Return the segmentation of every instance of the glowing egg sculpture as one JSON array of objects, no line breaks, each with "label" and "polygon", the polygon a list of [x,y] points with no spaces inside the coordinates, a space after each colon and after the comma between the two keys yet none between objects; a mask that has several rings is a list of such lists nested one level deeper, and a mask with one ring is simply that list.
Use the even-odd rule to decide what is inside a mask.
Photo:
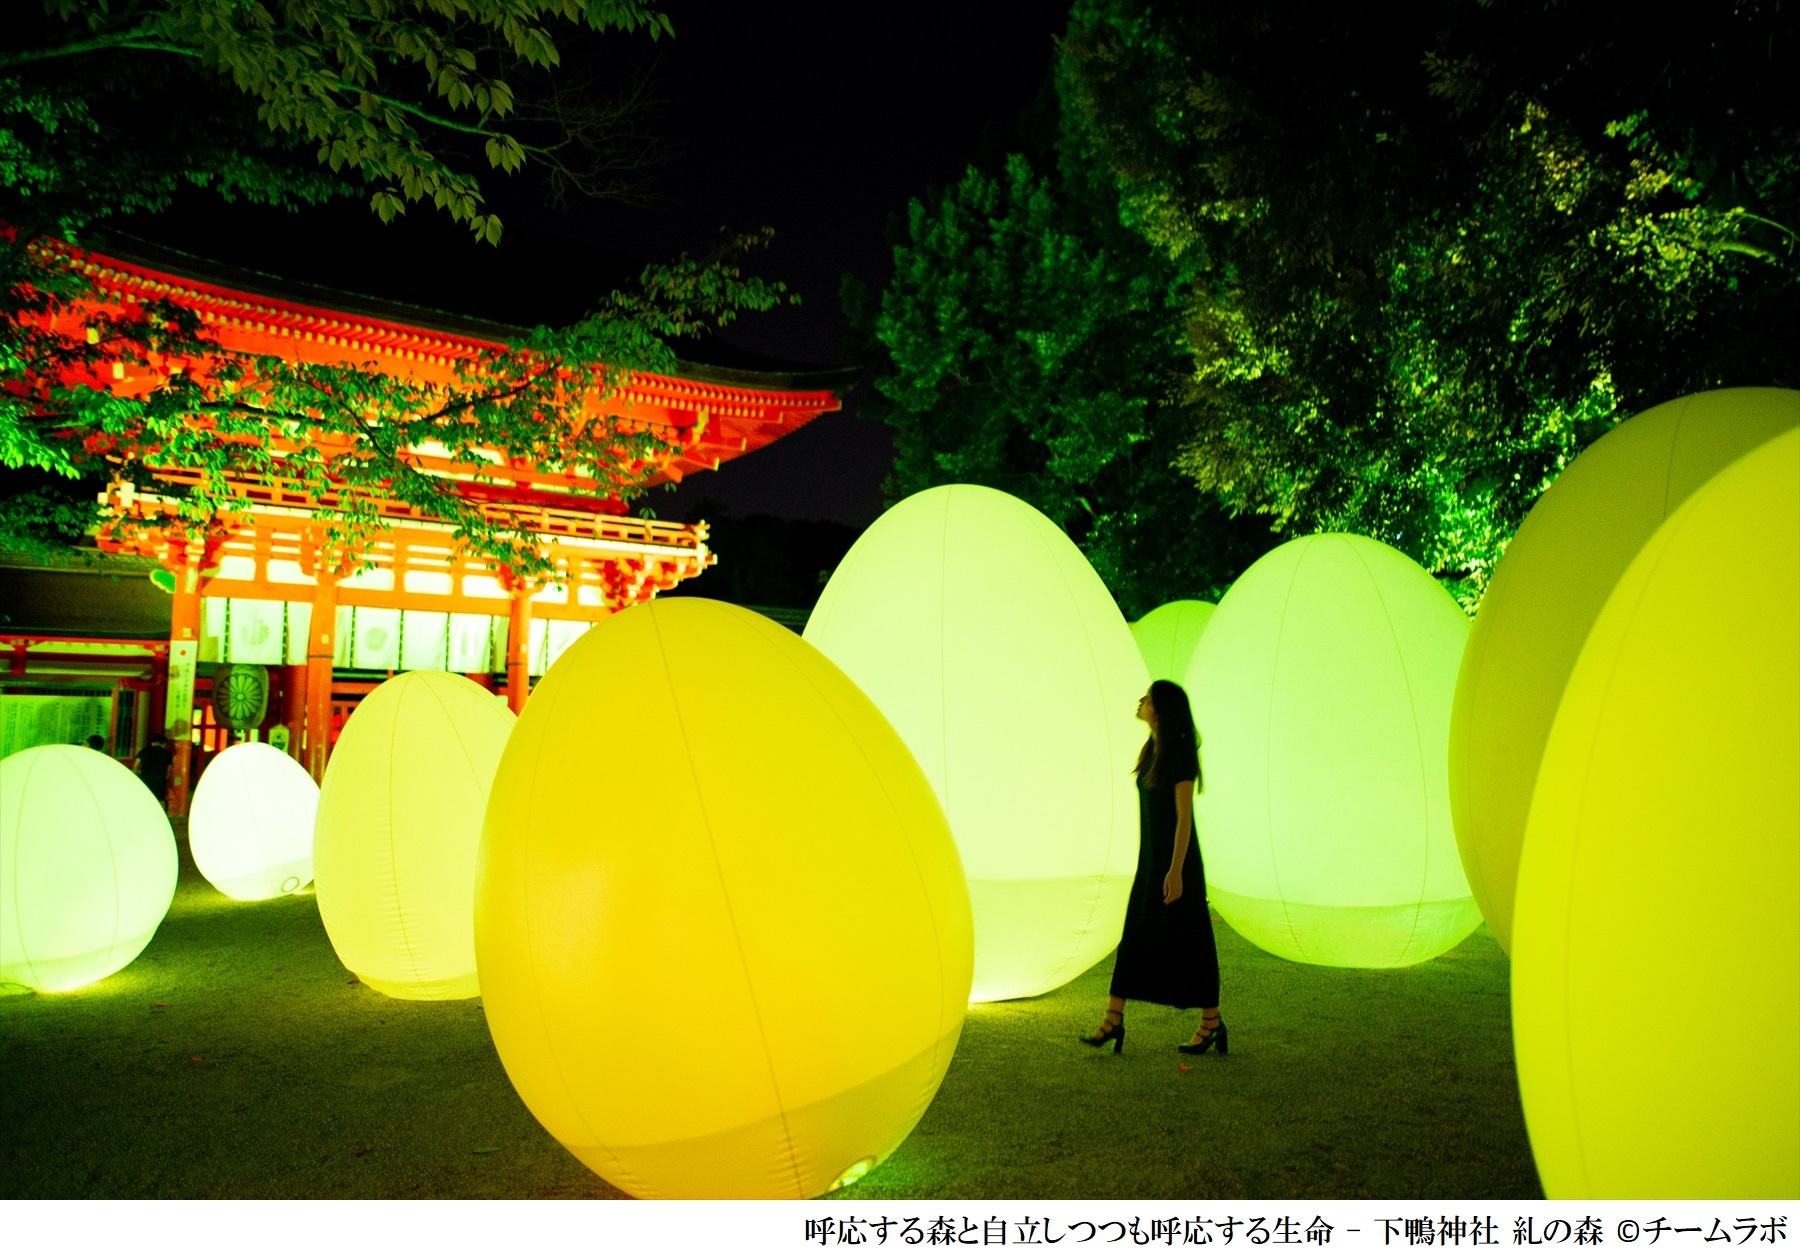
[{"label": "glowing egg sculpture", "polygon": [[[508,742],[487,808],[475,926],[485,1013],[500,1057],[521,1098],[551,1133],[599,1175],[634,1195],[658,1197],[808,1197],[849,1182],[885,1158],[915,1126],[946,1071],[966,1009],[972,961],[970,910],[953,839],[931,788],[892,726],[841,671],[793,633],[743,608],[682,597],[638,605],[597,624],[551,667]],[[594,714],[630,713],[631,738],[615,739]]]},{"label": "glowing egg sculpture", "polygon": [[396,676],[366,695],[343,728],[321,787],[314,840],[315,887],[321,918],[341,962],[372,988],[391,997],[421,1000],[470,998],[478,993],[473,936],[473,898],[481,821],[493,775],[515,720],[503,700],[461,675],[418,670]]},{"label": "glowing egg sculpture", "polygon": [[922,491],[890,509],[862,535],[834,572],[806,627],[805,637],[845,671],[893,723],[938,793],[961,851],[975,920],[974,1001],[1000,1000],[1041,994],[1077,977],[1117,946],[1137,857],[1137,798],[1130,770],[1146,733],[1133,714],[1149,679],[1132,635],[1105,587],[1078,550],[1054,523],[1015,497],[981,486],[953,485]]},{"label": "glowing egg sculpture", "polygon": [[143,951],[168,911],[177,882],[178,858],[172,830],[159,802],[137,777],[112,758],[83,746],[45,745],[18,752],[0,762],[0,982],[46,991],[62,991],[87,985],[122,969]]},{"label": "glowing egg sculpture", "polygon": [[1211,602],[1196,600],[1179,600],[1157,607],[1130,626],[1151,679],[1162,679],[1179,682],[1187,676],[1187,670],[1202,634],[1216,607]]},{"label": "glowing egg sculpture", "polygon": [[[1518,1073],[1529,1133],[1544,1188],[1553,1197],[1660,1199],[1795,1199],[1800,1191],[1800,433],[1792,431],[1746,455],[1686,499],[1631,563],[1603,607],[1577,659],[1548,738],[1530,810],[1517,880],[1512,991]],[[1673,1043],[1698,1038],[1694,1053],[1671,1053]]]},{"label": "glowing egg sculpture", "polygon": [[1347,534],[1323,534],[1290,541],[1259,559],[1225,594],[1190,665],[1187,687],[1201,738],[1204,787],[1195,804],[1210,901],[1230,924],[1257,946],[1293,961],[1352,967],[1400,967],[1435,957],[1461,940],[1481,922],[1460,865],[1446,800],[1445,757],[1450,700],[1468,621],[1447,592],[1407,556],[1375,540]]},{"label": "glowing egg sculpture", "polygon": [[242,743],[230,746],[210,761],[196,788],[189,815],[189,841],[194,860],[202,875],[225,896],[240,900],[262,900],[301,890],[313,879],[313,832],[319,789],[304,769],[282,751],[263,743]]},{"label": "glowing egg sculpture", "polygon": [[1450,797],[1457,838],[1469,883],[1497,942],[1510,949],[1513,897],[1526,818],[1550,726],[1582,645],[1619,578],[1657,528],[1701,485],[1742,455],[1800,423],[1800,391],[1733,388],[1686,397],[1640,413],[1595,442],[1559,476],[1529,513],[1497,566],[1471,629],[1454,696],[1450,738]]}]

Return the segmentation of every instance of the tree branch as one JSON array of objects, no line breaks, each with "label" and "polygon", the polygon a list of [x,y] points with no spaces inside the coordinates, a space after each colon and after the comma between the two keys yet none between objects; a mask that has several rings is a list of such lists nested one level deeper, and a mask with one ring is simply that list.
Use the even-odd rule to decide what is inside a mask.
[{"label": "tree branch", "polygon": [[119,49],[168,53],[198,59],[201,52],[189,46],[144,38],[145,31],[140,30],[62,45],[54,48],[30,50],[0,55],[0,70],[98,51]]}]

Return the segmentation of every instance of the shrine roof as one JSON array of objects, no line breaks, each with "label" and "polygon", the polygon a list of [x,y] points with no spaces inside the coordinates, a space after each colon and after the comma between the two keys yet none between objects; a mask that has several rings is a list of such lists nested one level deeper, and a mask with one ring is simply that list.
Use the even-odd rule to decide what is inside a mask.
[{"label": "shrine roof", "polygon": [[[511,343],[526,338],[531,330],[523,326],[449,311],[435,307],[320,285],[265,271],[221,262],[123,233],[111,232],[96,241],[96,252],[129,265],[175,274],[199,283],[323,311],[485,341]],[[722,356],[738,362],[712,363],[678,356],[678,376],[699,383],[772,391],[829,391],[840,394],[859,379],[861,366],[824,367],[779,361],[721,344]]]},{"label": "shrine roof", "polygon": [[[527,335],[521,327],[298,282],[134,241],[93,250],[44,239],[32,249],[59,258],[94,281],[102,302],[170,301],[194,309],[222,350],[325,363],[353,363],[417,380],[447,380],[458,361],[486,355]],[[688,474],[717,469],[721,463],[767,445],[825,413],[841,410],[844,394],[859,374],[855,368],[774,371],[681,362],[672,374],[633,370],[616,390],[595,396],[589,403],[601,417],[650,429],[672,445],[639,484],[678,482]],[[571,471],[548,471],[517,462],[480,465],[481,474],[501,473],[512,486],[502,491],[476,486],[444,453],[417,451],[419,468],[470,483],[458,492],[484,498],[499,493],[509,504],[617,514],[626,510],[616,480],[608,485]],[[130,372],[113,377],[124,390],[143,387]]]}]

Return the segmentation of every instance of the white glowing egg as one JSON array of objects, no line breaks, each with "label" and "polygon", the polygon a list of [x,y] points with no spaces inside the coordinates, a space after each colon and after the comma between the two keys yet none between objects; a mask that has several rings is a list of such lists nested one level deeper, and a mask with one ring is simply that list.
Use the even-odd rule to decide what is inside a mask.
[{"label": "white glowing egg", "polygon": [[1013,496],[982,486],[953,485],[920,492],[892,508],[864,533],[835,571],[806,627],[805,638],[829,656],[874,701],[912,751],[945,807],[967,874],[975,927],[974,1001],[1037,995],[1074,979],[1117,946],[1138,852],[1138,804],[1131,770],[1146,733],[1133,715],[1149,679],[1131,631],[1105,587],[1075,545],[1046,517]]},{"label": "white glowing egg", "polygon": [[177,881],[178,857],[172,830],[160,803],[136,776],[112,758],[83,746],[45,745],[21,751],[0,762],[0,981],[48,992],[78,988],[108,976],[130,963],[148,944],[171,904]]},{"label": "white glowing egg", "polygon": [[1449,707],[1469,623],[1446,590],[1409,557],[1375,540],[1347,534],[1321,534],[1290,541],[1259,559],[1225,594],[1190,665],[1187,687],[1201,739],[1204,788],[1194,801],[1211,903],[1233,927],[1263,949],[1294,961],[1349,967],[1400,967],[1430,959],[1458,943],[1481,922],[1452,832],[1447,796]]},{"label": "white glowing egg", "polygon": [[297,761],[267,743],[239,743],[227,748],[209,763],[196,788],[189,814],[189,844],[198,870],[219,892],[237,900],[261,900],[295,892],[313,881],[313,828],[319,793],[317,786]]}]

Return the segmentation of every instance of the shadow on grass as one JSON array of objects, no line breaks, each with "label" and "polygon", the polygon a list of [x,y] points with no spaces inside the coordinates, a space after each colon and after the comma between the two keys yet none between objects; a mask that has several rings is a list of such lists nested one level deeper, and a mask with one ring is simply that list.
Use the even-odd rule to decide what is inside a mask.
[{"label": "shadow on grass", "polygon": [[[0,1187],[17,1198],[109,1197],[620,1197],[541,1130],[512,1090],[488,1037],[479,1001],[421,1003],[390,1000],[355,982],[330,949],[310,893],[261,903],[229,902],[185,865],[172,912],[144,954],[121,973],[71,995],[0,995]],[[1098,1021],[1112,961],[1043,998],[972,1008],[944,1087],[914,1134],[888,1163],[836,1197],[1446,1197],[1539,1196],[1517,1096],[1508,1023],[1506,960],[1484,930],[1436,961],[1399,972],[1352,972],[1285,964],[1218,925],[1232,1056],[1185,1061],[1171,1048],[1190,1034],[1197,1017],[1133,1003],[1124,1055],[1095,1053],[1073,1039]]]}]

